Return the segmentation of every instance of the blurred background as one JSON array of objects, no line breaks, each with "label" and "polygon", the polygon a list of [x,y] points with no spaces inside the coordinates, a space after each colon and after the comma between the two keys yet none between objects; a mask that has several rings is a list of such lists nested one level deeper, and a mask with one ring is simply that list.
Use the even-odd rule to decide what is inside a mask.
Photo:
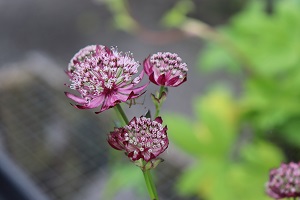
[{"label": "blurred background", "polygon": [[[268,179],[269,169],[279,166],[281,162],[299,161],[300,155],[300,0],[164,0],[88,0],[84,1],[76,0],[0,0],[0,200],[119,200],[147,200],[148,196],[142,174],[122,153],[110,149],[106,141],[106,136],[113,129],[115,118],[113,109],[96,116],[93,110],[78,110],[73,108],[63,92],[69,90],[64,84],[69,81],[64,72],[70,60],[79,49],[92,44],[100,44],[108,46],[117,46],[120,51],[133,53],[134,58],[141,62],[150,54],[160,51],[170,51],[178,54],[189,66],[188,81],[178,88],[170,88],[167,100],[163,106],[162,116],[169,129],[170,148],[161,156],[166,160],[153,171],[159,195],[162,200],[236,200],[268,200],[264,187]],[[148,108],[155,111],[149,96],[159,88],[151,85],[145,94],[144,105],[138,104],[129,109],[127,105],[123,105],[130,117],[144,115]]]}]

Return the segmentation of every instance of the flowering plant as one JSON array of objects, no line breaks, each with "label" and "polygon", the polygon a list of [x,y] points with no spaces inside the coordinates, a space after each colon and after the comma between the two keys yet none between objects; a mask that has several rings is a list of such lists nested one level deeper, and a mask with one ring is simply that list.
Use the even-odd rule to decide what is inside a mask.
[{"label": "flowering plant", "polygon": [[[120,115],[123,126],[119,127],[115,127],[113,131],[108,134],[108,144],[113,148],[117,150],[124,151],[126,156],[137,166],[142,170],[150,197],[154,200],[158,200],[156,189],[151,177],[150,170],[154,168],[163,160],[157,156],[161,154],[168,148],[169,142],[167,134],[168,127],[162,124],[163,120],[159,114],[162,103],[165,101],[167,94],[167,86],[176,87],[180,85],[187,80],[187,66],[177,54],[166,52],[160,52],[147,57],[143,63],[144,67],[139,75],[138,72],[139,62],[135,61],[132,54],[119,52],[116,48],[111,48],[101,45],[91,45],[80,50],[71,60],[66,72],[70,79],[71,83],[68,87],[78,92],[80,97],[65,91],[66,96],[77,103],[74,107],[80,109],[85,109],[100,108],[97,114],[114,107]],[[156,109],[155,119],[151,119],[150,110],[145,116],[135,117],[129,121],[120,104],[137,98],[144,94],[149,83],[136,87],[144,77],[144,73],[148,74],[150,82],[160,86],[159,91],[151,96]]]},{"label": "flowering plant", "polygon": [[66,92],[65,95],[80,105],[75,105],[76,108],[83,109],[88,109],[100,107],[99,113],[113,107],[117,104],[132,99],[137,98],[147,86],[147,84],[137,88],[134,87],[140,82],[143,77],[143,71],[138,77],[134,78],[133,77],[138,71],[139,63],[134,60],[131,54],[119,52],[114,48],[110,49],[101,45],[91,45],[80,50],[71,60],[69,64],[67,73],[72,83],[69,87],[79,92],[81,96],[79,97]]},{"label": "flowering plant", "polygon": [[280,167],[275,169],[270,170],[270,178],[266,185],[266,191],[269,196],[275,199],[289,198],[293,198],[295,199],[300,196],[300,162],[298,163],[291,162],[287,164],[283,163],[282,163]]}]

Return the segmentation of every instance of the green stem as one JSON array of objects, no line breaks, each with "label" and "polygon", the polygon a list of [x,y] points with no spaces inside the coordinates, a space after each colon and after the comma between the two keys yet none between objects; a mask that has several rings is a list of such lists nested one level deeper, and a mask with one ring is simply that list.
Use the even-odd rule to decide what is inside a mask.
[{"label": "green stem", "polygon": [[159,200],[158,197],[155,185],[154,184],[150,171],[151,170],[142,170],[146,184],[151,200]]},{"label": "green stem", "polygon": [[[162,105],[162,102],[157,105],[159,106],[156,106],[156,109],[155,118],[158,117],[159,113],[160,113],[160,109]],[[160,99],[165,88],[164,86],[161,86],[157,97],[155,98]]]},{"label": "green stem", "polygon": [[[151,198],[151,200],[159,200],[158,197],[157,193],[156,188],[152,179],[152,177],[150,171],[151,170],[142,170],[143,172],[144,177],[148,191],[149,194]],[[120,104],[117,104],[115,107],[116,110],[119,116],[124,122],[125,124],[129,124],[129,121],[125,113]],[[146,164],[144,160],[143,162],[144,166]]]},{"label": "green stem", "polygon": [[125,113],[120,104],[117,104],[115,107],[117,112],[118,112],[121,117],[126,125],[130,122],[129,121]]}]

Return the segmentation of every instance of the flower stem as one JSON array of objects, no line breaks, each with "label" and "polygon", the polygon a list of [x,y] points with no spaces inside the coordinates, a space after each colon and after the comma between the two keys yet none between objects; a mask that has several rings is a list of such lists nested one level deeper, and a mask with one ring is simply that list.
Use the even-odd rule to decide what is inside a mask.
[{"label": "flower stem", "polygon": [[[156,188],[152,179],[152,177],[150,171],[151,170],[142,169],[142,170],[146,184],[151,200],[159,200],[158,197],[157,193]],[[117,104],[115,107],[116,110],[120,117],[124,122],[125,124],[129,124],[129,121],[125,113],[120,104]],[[144,161],[143,165],[145,165],[146,164],[144,160],[143,163]],[[162,89],[161,91],[163,91]]]},{"label": "flower stem", "polygon": [[158,197],[155,185],[154,184],[150,171],[151,170],[142,170],[146,184],[151,200],[159,200]]},{"label": "flower stem", "polygon": [[129,123],[129,121],[125,113],[120,104],[117,104],[115,107],[117,112],[119,113],[126,125],[127,124]]},{"label": "flower stem", "polygon": [[[162,102],[160,102],[156,107],[155,119],[157,116],[158,118],[159,112],[160,114],[160,109],[162,105]],[[157,97],[156,98],[160,100],[162,96],[162,94],[165,88],[164,86],[161,86]]]}]

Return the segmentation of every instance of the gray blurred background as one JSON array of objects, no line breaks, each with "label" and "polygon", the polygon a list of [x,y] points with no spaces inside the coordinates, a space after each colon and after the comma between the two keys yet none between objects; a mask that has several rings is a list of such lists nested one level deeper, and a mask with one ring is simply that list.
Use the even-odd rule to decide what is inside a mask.
[{"label": "gray blurred background", "polygon": [[[190,37],[177,37],[173,40],[155,42],[155,40],[128,33],[115,28],[113,22],[113,15],[104,2],[97,0],[0,0],[0,137],[0,151],[1,183],[0,200],[15,200],[27,199],[72,200],[97,200],[101,199],[110,175],[110,161],[115,160],[106,141],[106,136],[113,126],[113,109],[107,111],[100,115],[96,115],[91,111],[79,111],[70,106],[69,101],[62,93],[69,89],[63,84],[69,82],[64,72],[71,57],[80,49],[91,44],[100,44],[110,46],[117,46],[119,50],[132,52],[136,60],[141,61],[150,54],[159,51],[177,52],[189,67],[188,81],[175,91],[171,89],[166,103],[163,107],[163,112],[172,111],[192,114],[191,101],[195,95],[201,93],[212,80],[222,77],[229,78],[226,74],[216,74],[212,77],[201,76],[195,66],[196,58],[200,51],[204,41]],[[160,165],[157,176],[159,191],[161,199],[170,200],[180,199],[172,187],[178,173],[192,161],[188,156],[171,147],[164,155],[167,161]],[[159,22],[164,13],[177,2],[173,0],[129,0],[129,5],[134,18],[149,30],[162,32],[163,28]],[[194,0],[195,8],[190,17],[198,18],[212,25],[219,25],[225,22],[232,14],[240,9],[241,5],[232,0]],[[143,115],[146,111],[145,107],[153,109],[148,95],[158,89],[152,85],[147,91],[144,106],[138,105],[127,111],[130,117]],[[132,187],[116,191],[119,193],[112,199],[135,200],[143,199]],[[14,187],[19,189],[25,198],[13,196],[16,191],[10,189],[7,180]],[[175,33],[171,31],[167,38],[172,38]]]}]

